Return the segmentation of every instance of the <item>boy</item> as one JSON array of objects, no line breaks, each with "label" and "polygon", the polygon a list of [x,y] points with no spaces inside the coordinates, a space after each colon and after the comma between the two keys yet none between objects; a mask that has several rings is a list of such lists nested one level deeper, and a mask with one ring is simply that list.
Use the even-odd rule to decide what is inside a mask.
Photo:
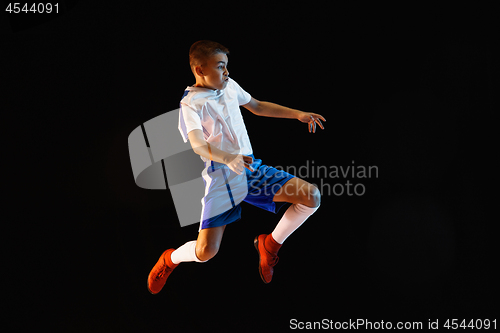
[{"label": "boy", "polygon": [[[198,41],[191,46],[189,54],[191,68],[196,80],[196,85],[187,88],[181,101],[179,128],[185,143],[189,140],[195,153],[199,155],[205,163],[205,168],[202,174],[205,181],[205,195],[202,201],[203,206],[199,233],[197,239],[186,243],[178,248],[166,250],[148,275],[148,290],[153,294],[160,292],[171,272],[182,262],[205,262],[214,257],[218,251],[226,225],[240,219],[241,209],[239,202],[243,200],[256,206],[276,213],[282,205],[288,202],[292,204],[287,210],[270,235],[262,234],[254,238],[254,245],[259,255],[259,272],[264,283],[270,283],[278,258],[277,253],[286,238],[302,224],[320,206],[320,194],[318,189],[311,184],[290,174],[262,164],[261,160],[255,159],[239,107],[241,105],[256,115],[269,117],[292,118],[308,124],[309,132],[315,132],[317,123],[324,130],[321,120],[326,121],[321,115],[287,108],[273,103],[259,101],[252,97],[228,76],[228,49],[218,43],[210,41]],[[246,180],[243,192],[227,180],[239,178]]]}]

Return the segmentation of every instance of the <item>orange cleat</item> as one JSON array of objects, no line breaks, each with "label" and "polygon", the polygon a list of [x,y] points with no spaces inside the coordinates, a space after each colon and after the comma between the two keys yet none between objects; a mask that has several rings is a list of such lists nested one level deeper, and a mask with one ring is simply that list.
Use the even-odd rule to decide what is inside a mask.
[{"label": "orange cleat", "polygon": [[151,271],[148,277],[147,285],[148,289],[151,294],[155,294],[159,293],[165,284],[168,277],[170,275],[174,268],[178,266],[178,264],[173,264],[171,260],[171,253],[176,249],[168,249],[162,254],[160,258]]},{"label": "orange cleat", "polygon": [[254,238],[254,245],[259,255],[259,273],[264,283],[269,283],[272,279],[274,271],[273,267],[277,264],[279,259],[277,255],[270,252],[264,246],[267,235],[262,234]]}]

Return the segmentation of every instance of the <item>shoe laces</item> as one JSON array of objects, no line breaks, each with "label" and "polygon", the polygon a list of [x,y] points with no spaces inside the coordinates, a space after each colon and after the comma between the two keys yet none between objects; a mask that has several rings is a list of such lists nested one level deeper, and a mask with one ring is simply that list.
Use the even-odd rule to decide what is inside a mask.
[{"label": "shoe laces", "polygon": [[276,255],[272,254],[268,252],[269,257],[268,255],[267,261],[269,266],[273,267],[278,263],[279,259],[280,258]]},{"label": "shoe laces", "polygon": [[162,278],[167,272],[169,267],[168,266],[165,262],[162,267],[158,273],[157,273],[155,277],[155,281],[156,281]]}]

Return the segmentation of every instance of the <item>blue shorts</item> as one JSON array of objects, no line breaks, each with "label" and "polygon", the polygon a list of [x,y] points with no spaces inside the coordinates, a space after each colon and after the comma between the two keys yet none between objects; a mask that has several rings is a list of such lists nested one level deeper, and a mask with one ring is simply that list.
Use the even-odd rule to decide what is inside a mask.
[{"label": "blue shorts", "polygon": [[[295,176],[284,171],[262,164],[262,160],[254,158],[252,153],[253,162],[251,165],[254,170],[253,172],[245,168],[248,193],[246,195],[243,200],[244,201],[262,209],[278,214],[279,209],[287,202],[273,202],[274,196],[283,185]],[[233,207],[218,215],[205,219],[200,223],[200,229],[212,228],[225,225],[241,219],[241,205],[233,203]],[[216,162],[210,161],[211,163],[207,165],[208,173],[217,168],[223,168],[222,173],[226,181],[227,190],[232,201],[231,191],[227,181],[227,173],[232,171],[226,166]]]}]

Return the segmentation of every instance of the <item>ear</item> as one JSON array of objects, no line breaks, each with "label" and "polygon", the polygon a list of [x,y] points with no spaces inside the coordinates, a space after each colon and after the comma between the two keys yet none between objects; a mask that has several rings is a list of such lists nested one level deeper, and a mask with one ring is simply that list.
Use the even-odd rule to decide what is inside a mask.
[{"label": "ear", "polygon": [[194,69],[195,69],[195,73],[199,76],[203,77],[204,75],[202,70],[202,66],[200,65],[196,65]]}]

